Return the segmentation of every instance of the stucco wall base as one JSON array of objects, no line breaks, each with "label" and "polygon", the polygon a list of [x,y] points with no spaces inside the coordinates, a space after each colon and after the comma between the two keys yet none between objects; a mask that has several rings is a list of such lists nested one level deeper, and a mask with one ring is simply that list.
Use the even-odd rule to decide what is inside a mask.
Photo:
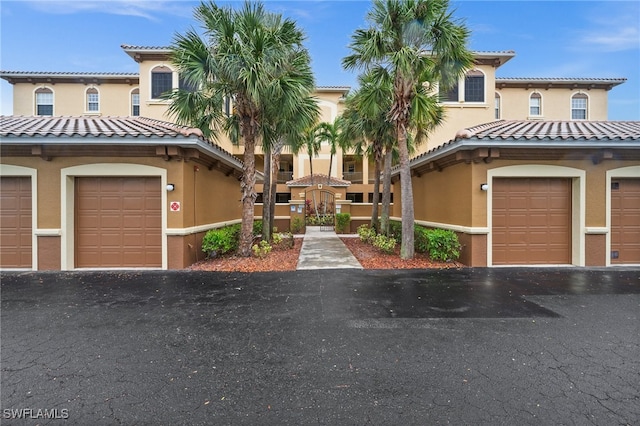
[{"label": "stucco wall base", "polygon": [[39,271],[52,270],[61,270],[61,236],[38,236],[38,264],[36,269]]},{"label": "stucco wall base", "polygon": [[585,237],[585,266],[606,266],[606,235],[602,234],[587,234]]},{"label": "stucco wall base", "polygon": [[461,251],[461,255],[458,261],[465,265],[473,267],[487,267],[487,235],[483,234],[470,234],[457,232],[459,241],[462,247]]},{"label": "stucco wall base", "polygon": [[167,245],[168,259],[167,266],[169,270],[183,269],[199,261],[204,260],[206,256],[201,250],[202,242],[205,232],[200,232],[184,236],[179,236],[171,235],[167,237]]}]

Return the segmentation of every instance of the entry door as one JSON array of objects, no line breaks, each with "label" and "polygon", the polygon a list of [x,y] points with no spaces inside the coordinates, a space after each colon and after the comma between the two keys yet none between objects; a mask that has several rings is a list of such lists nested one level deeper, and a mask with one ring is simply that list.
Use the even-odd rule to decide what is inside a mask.
[{"label": "entry door", "polygon": [[571,180],[563,178],[497,178],[493,180],[492,217],[492,264],[497,265],[554,264],[571,264]]},{"label": "entry door", "polygon": [[160,178],[154,177],[77,177],[75,183],[75,266],[79,268],[96,267],[162,267],[161,230],[161,195]]},{"label": "entry door", "polygon": [[636,178],[614,179],[611,184],[611,264],[640,264],[640,179]]},{"label": "entry door", "polygon": [[32,268],[32,200],[31,177],[13,177],[9,176],[0,178],[0,268]]}]

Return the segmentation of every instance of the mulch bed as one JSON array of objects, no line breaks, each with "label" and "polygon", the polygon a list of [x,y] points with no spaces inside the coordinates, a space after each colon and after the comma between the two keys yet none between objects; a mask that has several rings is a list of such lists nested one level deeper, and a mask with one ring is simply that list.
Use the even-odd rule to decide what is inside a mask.
[{"label": "mulch bed", "polygon": [[[253,257],[246,258],[235,255],[223,256],[198,262],[186,269],[197,271],[248,272],[291,271],[296,270],[298,258],[302,244],[302,238],[294,238],[294,248],[276,248],[263,258]],[[456,262],[433,262],[425,254],[417,253],[412,260],[401,260],[399,256],[399,245],[396,249],[396,254],[386,254],[381,252],[376,248],[353,237],[343,237],[341,239],[362,265],[364,269],[445,269],[461,267],[465,266]]]}]

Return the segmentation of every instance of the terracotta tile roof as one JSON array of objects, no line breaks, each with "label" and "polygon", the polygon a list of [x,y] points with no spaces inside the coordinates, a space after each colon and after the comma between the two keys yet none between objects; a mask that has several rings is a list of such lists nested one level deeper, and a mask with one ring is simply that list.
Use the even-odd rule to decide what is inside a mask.
[{"label": "terracotta tile roof", "polygon": [[581,140],[604,140],[608,141],[621,140],[640,140],[640,121],[631,121],[627,122],[621,121],[510,121],[500,120],[494,122],[478,125],[458,131],[455,137],[456,140],[462,139],[503,140],[511,139],[520,140],[568,140],[572,141]]},{"label": "terracotta tile roof", "polygon": [[293,180],[285,182],[288,187],[305,187],[320,184],[329,186],[334,187],[347,187],[351,185],[351,182],[344,180],[331,177],[327,183],[328,176],[325,174],[317,174],[313,173],[313,183],[312,182],[312,176],[309,175]]},{"label": "terracotta tile roof", "polygon": [[89,136],[98,137],[169,137],[174,138],[195,136],[204,141],[202,133],[199,129],[186,127],[163,121],[142,117],[98,117],[88,116],[72,117],[68,116],[60,117],[28,116],[0,116],[0,136],[5,137],[39,136],[66,137],[85,137]]},{"label": "terracotta tile roof", "polygon": [[170,46],[153,46],[133,45],[123,44],[122,43],[121,48],[125,50],[158,50],[163,51],[170,50]]},{"label": "terracotta tile roof", "polygon": [[[640,121],[553,121],[499,120],[459,130],[453,139],[413,158],[410,162],[412,168],[450,155],[460,150],[467,150],[482,147],[491,147],[515,149],[526,149],[547,150],[553,148],[565,149],[604,148],[640,149]],[[395,166],[393,174],[398,174],[399,167]]]},{"label": "terracotta tile roof", "polygon": [[496,77],[496,83],[503,82],[565,82],[598,83],[617,83],[619,84],[624,82],[628,79],[624,78],[554,78],[534,77],[530,78],[526,77]]},{"label": "terracotta tile roof", "polygon": [[5,77],[28,77],[32,76],[37,77],[59,77],[63,76],[76,77],[131,77],[139,78],[139,73],[109,72],[69,72],[47,71],[4,71],[0,71],[0,76]]}]

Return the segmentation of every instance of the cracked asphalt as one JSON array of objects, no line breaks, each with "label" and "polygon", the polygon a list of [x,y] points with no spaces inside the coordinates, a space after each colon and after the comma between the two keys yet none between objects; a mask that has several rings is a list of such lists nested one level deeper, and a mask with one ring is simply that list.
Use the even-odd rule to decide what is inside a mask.
[{"label": "cracked asphalt", "polygon": [[[63,424],[94,425],[533,425],[640,425],[640,270],[631,268],[588,269],[578,268],[471,268],[456,270],[371,271],[361,270],[323,270],[251,274],[172,271],[19,273],[3,272],[1,276],[1,425]],[[47,419],[52,413],[65,418]],[[18,412],[30,418],[16,419]]]}]

